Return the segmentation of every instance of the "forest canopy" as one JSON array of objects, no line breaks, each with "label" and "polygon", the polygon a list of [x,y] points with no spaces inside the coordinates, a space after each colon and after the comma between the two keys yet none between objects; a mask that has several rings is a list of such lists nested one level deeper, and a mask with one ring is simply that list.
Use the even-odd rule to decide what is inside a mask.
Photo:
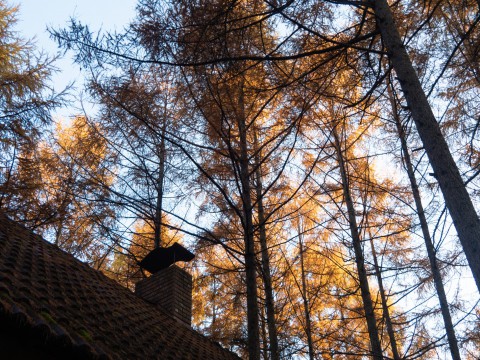
[{"label": "forest canopy", "polygon": [[467,0],[403,1],[138,0],[135,18],[119,32],[93,32],[84,24],[89,19],[73,19],[63,28],[49,30],[61,49],[72,55],[87,79],[83,91],[96,108],[63,121],[52,121],[51,114],[57,106],[69,106],[63,95],[49,91],[54,59],[38,55],[35,46],[13,32],[17,9],[0,0],[0,99],[1,125],[0,210],[129,288],[145,275],[137,264],[150,250],[180,242],[197,254],[194,263],[185,265],[194,276],[194,328],[247,359],[478,359],[480,355],[480,223],[479,216],[480,2]]}]

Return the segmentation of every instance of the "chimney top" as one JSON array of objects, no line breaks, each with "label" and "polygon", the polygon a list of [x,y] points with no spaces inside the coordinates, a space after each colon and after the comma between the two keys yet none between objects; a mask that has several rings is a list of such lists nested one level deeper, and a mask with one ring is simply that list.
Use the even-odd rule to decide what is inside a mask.
[{"label": "chimney top", "polygon": [[144,269],[148,271],[153,274],[158,272],[168,267],[178,261],[182,261],[186,262],[190,261],[194,258],[194,254],[189,251],[181,245],[177,243],[175,243],[169,247],[158,247],[153,250],[140,262],[140,266]]}]

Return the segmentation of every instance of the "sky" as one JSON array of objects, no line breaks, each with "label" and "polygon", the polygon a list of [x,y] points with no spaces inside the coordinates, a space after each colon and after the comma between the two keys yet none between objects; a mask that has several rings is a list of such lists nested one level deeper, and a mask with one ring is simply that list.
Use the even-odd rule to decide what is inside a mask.
[{"label": "sky", "polygon": [[[67,26],[69,19],[73,17],[90,26],[91,30],[121,30],[135,15],[135,6],[138,0],[19,0],[15,1],[7,0],[8,5],[19,5],[18,21],[16,29],[23,38],[34,38],[38,48],[53,56],[59,51],[55,43],[50,37],[47,31],[47,27],[60,28]],[[71,53],[61,58],[56,64],[60,71],[53,78],[55,90],[61,90],[71,82],[76,81],[77,88],[81,90],[83,78],[79,70],[79,66],[72,62]],[[79,110],[70,107],[56,111],[56,116],[59,120],[79,114]],[[475,294],[472,295],[471,300],[476,297],[474,281],[469,276],[462,279],[464,291],[472,290]],[[389,177],[394,167],[391,163],[387,167],[384,162],[379,168],[389,169]],[[77,106],[80,104],[77,97]]]},{"label": "sky", "polygon": [[[46,27],[61,28],[67,25],[70,18],[74,17],[94,30],[121,30],[135,15],[135,6],[138,0],[19,0],[15,1],[7,0],[8,5],[12,6],[19,5],[19,11],[17,15],[18,20],[16,28],[20,36],[29,39],[35,39],[37,48],[53,56],[60,52],[55,43],[50,37]],[[54,88],[58,91],[62,90],[70,83],[75,82],[77,89],[81,88],[83,78],[78,65],[73,64],[71,54],[68,53],[56,62],[56,66],[60,71],[53,78]],[[72,116],[73,109],[60,109],[56,115],[61,117]]]}]

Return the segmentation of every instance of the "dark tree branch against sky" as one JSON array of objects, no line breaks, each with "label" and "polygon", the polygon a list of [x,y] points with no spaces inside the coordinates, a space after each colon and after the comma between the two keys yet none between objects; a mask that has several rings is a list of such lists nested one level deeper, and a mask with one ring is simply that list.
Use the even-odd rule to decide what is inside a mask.
[{"label": "dark tree branch against sky", "polygon": [[[397,1],[239,0],[148,0],[89,3],[89,8],[66,1],[51,9],[57,19],[45,22],[52,42],[45,48],[66,57],[60,62],[39,52],[45,38],[39,37],[38,48],[12,31],[18,11],[0,0],[0,18],[6,24],[0,35],[3,67],[0,86],[1,210],[129,288],[145,275],[137,264],[149,250],[179,241],[197,254],[193,265],[186,265],[194,275],[194,327],[244,357],[252,360],[292,358],[327,359],[480,359],[480,221],[478,216],[480,188],[480,24],[479,2],[472,0]],[[66,67],[80,72],[69,102],[58,90],[54,77],[69,73]],[[55,63],[65,72],[55,73]]]}]

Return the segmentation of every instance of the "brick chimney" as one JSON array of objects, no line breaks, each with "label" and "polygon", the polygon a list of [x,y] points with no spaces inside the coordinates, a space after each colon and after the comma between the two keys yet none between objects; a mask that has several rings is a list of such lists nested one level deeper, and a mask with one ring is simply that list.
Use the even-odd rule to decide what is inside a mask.
[{"label": "brick chimney", "polygon": [[190,326],[192,313],[192,276],[186,271],[175,265],[171,266],[154,274],[149,277],[138,282],[135,287],[135,294],[147,301],[153,304],[160,306],[163,310],[176,319]]},{"label": "brick chimney", "polygon": [[194,255],[182,246],[176,243],[167,248],[156,248],[151,252],[140,262],[140,266],[151,273],[151,276],[136,283],[135,288],[135,294],[145,300],[162,308],[165,312],[173,317],[177,320],[189,326],[191,325],[192,307],[192,276],[186,271],[174,264],[176,261],[189,261],[193,259]]}]

